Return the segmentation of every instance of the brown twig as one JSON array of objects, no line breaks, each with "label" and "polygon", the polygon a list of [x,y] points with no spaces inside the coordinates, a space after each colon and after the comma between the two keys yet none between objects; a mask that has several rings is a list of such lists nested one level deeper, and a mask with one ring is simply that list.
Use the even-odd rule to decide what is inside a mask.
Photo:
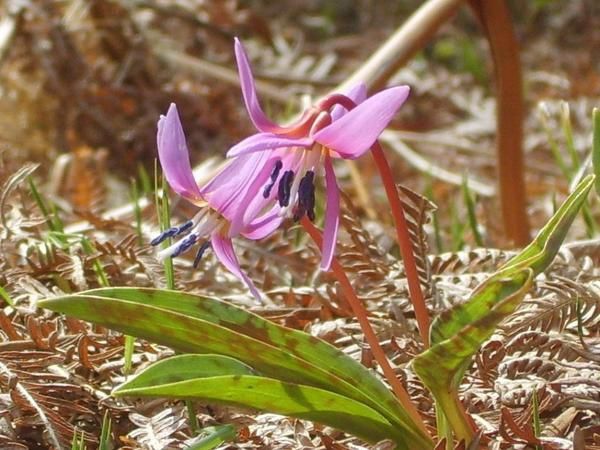
[{"label": "brown twig", "polygon": [[440,26],[447,22],[455,13],[464,0],[429,0],[413,13],[409,18],[375,53],[334,91],[339,92],[344,92],[349,88],[360,82],[364,83],[372,90],[378,90],[382,88],[390,77],[428,43],[432,36],[436,33]]},{"label": "brown twig", "polygon": [[524,107],[522,88],[522,74],[518,43],[512,25],[508,7],[505,0],[486,1],[482,0],[468,0],[471,6],[482,25],[487,36],[494,63],[497,88],[497,153],[501,209],[506,235],[517,246],[526,245],[531,238],[526,210],[526,200],[522,143],[523,139],[523,129]]}]

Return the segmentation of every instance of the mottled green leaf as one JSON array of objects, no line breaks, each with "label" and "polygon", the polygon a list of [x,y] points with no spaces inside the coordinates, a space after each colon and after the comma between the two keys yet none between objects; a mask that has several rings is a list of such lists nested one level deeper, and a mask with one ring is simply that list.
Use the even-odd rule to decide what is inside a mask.
[{"label": "mottled green leaf", "polygon": [[486,295],[510,293],[493,304],[486,315],[465,326],[450,338],[437,343],[423,353],[413,359],[413,368],[433,395],[439,407],[441,407],[459,439],[466,439],[470,434],[469,427],[465,419],[462,415],[462,408],[458,407],[457,391],[464,374],[471,362],[471,358],[478,350],[484,341],[492,335],[499,322],[514,311],[532,285],[533,271],[527,267],[508,279],[496,279],[485,285]]},{"label": "mottled green leaf", "polygon": [[413,364],[415,371],[433,394],[437,405],[441,408],[459,440],[464,438],[468,443],[472,436],[472,427],[459,402],[457,391],[463,377],[471,362],[472,357],[493,333],[498,324],[515,310],[531,286],[534,277],[546,268],[554,258],[572,222],[578,213],[594,181],[594,176],[590,175],[580,182],[574,191],[530,244],[485,281],[475,290],[468,301],[453,308],[436,319],[432,325],[431,334],[432,347],[414,359]]},{"label": "mottled green leaf", "polygon": [[183,355],[177,355],[158,361],[136,375],[120,387],[127,386],[127,389],[132,389],[149,386],[166,384],[201,378],[225,375],[252,375],[256,373],[251,367],[233,358],[220,355],[205,354],[201,355],[195,354],[187,354]]},{"label": "mottled green leaf", "polygon": [[[572,193],[530,244],[517,255],[510,260],[493,275],[476,289],[468,301],[453,308],[435,319],[431,328],[431,342],[435,343],[451,337],[462,328],[484,317],[488,312],[494,303],[522,287],[517,283],[506,283],[494,284],[495,280],[506,280],[526,267],[532,268],[535,276],[544,270],[554,258],[572,222],[577,215],[594,181],[594,176],[590,175],[583,179]],[[488,287],[492,283],[494,287]]]},{"label": "mottled green leaf", "polygon": [[134,288],[107,288],[41,301],[38,305],[166,345],[184,353],[212,353],[232,357],[252,367],[261,374],[288,382],[314,386],[332,391],[368,405],[386,417],[388,421],[404,431],[408,443],[425,448],[431,445],[430,439],[422,434],[396,399],[379,379],[363,366],[334,347],[305,333],[280,326],[242,309],[218,300],[174,291]]},{"label": "mottled green leaf", "polygon": [[270,378],[246,375],[229,375],[195,379],[155,386],[151,385],[143,387],[132,388],[126,383],[112,393],[117,396],[142,396],[193,399],[256,409],[308,420],[327,425],[348,432],[369,442],[375,442],[385,439],[392,439],[398,443],[399,448],[416,448],[407,446],[401,430],[392,426],[387,419],[371,408],[359,402],[332,392],[310,386],[285,382]]}]

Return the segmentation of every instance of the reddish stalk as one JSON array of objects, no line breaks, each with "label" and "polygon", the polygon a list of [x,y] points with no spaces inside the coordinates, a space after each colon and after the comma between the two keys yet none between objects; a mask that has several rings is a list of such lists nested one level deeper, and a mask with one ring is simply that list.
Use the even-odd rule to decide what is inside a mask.
[{"label": "reddish stalk", "polygon": [[497,148],[500,200],[505,231],[508,238],[517,246],[526,246],[530,240],[530,232],[526,207],[526,195],[524,169],[523,140],[523,126],[525,111],[519,45],[511,19],[509,8],[505,0],[486,1],[482,0],[470,0],[469,2],[480,22],[486,34],[494,63],[497,91]]},{"label": "reddish stalk", "polygon": [[419,279],[417,267],[412,245],[410,239],[408,226],[397,188],[393,178],[392,172],[380,144],[376,141],[371,151],[381,177],[392,212],[396,229],[397,239],[407,278],[410,297],[414,309],[418,327],[423,342],[426,349],[430,347],[429,338],[430,320],[428,311],[426,307],[424,298]]},{"label": "reddish stalk", "polygon": [[[331,266],[331,270],[339,283],[345,296],[353,311],[358,321],[373,354],[376,360],[382,369],[384,374],[394,393],[402,405],[418,427],[427,435],[429,434],[421,417],[418,411],[412,402],[408,394],[398,379],[378,341],[377,337],[371,326],[367,316],[367,312],[362,303],[357,296],[341,264],[340,264],[334,256]],[[301,225],[320,249],[322,245],[322,237],[321,233],[305,215],[301,220]]]}]

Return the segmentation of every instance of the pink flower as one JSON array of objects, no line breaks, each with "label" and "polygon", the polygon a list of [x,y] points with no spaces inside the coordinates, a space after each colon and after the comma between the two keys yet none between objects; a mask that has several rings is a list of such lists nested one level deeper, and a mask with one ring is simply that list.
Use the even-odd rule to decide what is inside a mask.
[{"label": "pink flower", "polygon": [[357,85],[346,94],[331,94],[306,111],[297,122],[288,126],[280,126],[268,120],[259,103],[253,77],[247,57],[240,41],[235,39],[235,50],[244,101],[251,120],[259,132],[243,140],[228,151],[227,157],[238,157],[260,154],[270,154],[275,161],[270,177],[263,190],[262,199],[255,198],[247,207],[243,219],[234,225],[238,227],[256,215],[260,209],[265,207],[263,200],[268,200],[281,208],[279,215],[293,215],[296,220],[305,214],[312,220],[314,216],[314,181],[320,167],[324,165],[327,197],[321,267],[324,271],[329,269],[334,253],[339,221],[339,192],[331,158],[354,159],[360,157],[373,145],[408,96],[410,89],[406,86],[391,87],[366,99],[366,87],[362,84]]},{"label": "pink flower", "polygon": [[[244,281],[255,296],[260,300],[260,295],[252,282],[241,269],[233,248],[232,238],[240,235],[253,240],[260,239],[270,234],[280,225],[282,218],[278,213],[278,206],[273,207],[260,193],[278,161],[266,152],[243,155],[235,158],[213,178],[200,188],[194,178],[190,164],[189,154],[184,133],[175,104],[171,104],[166,116],[161,116],[158,125],[157,141],[159,158],[165,176],[172,189],[177,193],[199,207],[200,211],[190,220],[181,226],[172,228],[162,233],[151,242],[154,246],[171,237],[184,236],[169,247],[159,252],[159,258],[175,257],[188,250],[196,244],[200,244],[193,266],[197,266],[204,252],[211,246],[216,255],[223,265],[240,279]],[[244,214],[247,204],[253,204],[256,209],[256,215]]]}]

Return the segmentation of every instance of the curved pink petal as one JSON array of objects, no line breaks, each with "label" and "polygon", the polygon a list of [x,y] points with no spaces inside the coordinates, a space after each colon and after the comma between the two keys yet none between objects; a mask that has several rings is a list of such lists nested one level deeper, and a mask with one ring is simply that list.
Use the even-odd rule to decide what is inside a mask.
[{"label": "curved pink petal", "polygon": [[[357,105],[363,102],[367,97],[367,88],[365,84],[361,82],[350,89],[345,95],[353,101]],[[331,115],[332,121],[337,120],[343,116],[347,111],[344,107],[340,105],[336,105],[332,110]]]},{"label": "curved pink petal", "polygon": [[[258,177],[264,178],[269,176],[271,169],[271,155],[266,152],[260,152],[247,155],[244,155],[231,159],[225,167],[205,185],[201,189],[201,193],[210,206],[231,221],[240,214],[240,210],[244,210],[247,205],[245,203],[248,191],[254,184]],[[268,172],[265,176],[264,172]]]},{"label": "curved pink petal", "polygon": [[284,219],[284,217],[279,214],[280,208],[279,206],[275,206],[268,212],[262,216],[256,219],[243,230],[241,234],[245,237],[252,240],[260,240],[270,235],[280,226]]},{"label": "curved pink petal", "polygon": [[282,130],[282,128],[267,118],[260,105],[257,95],[254,79],[250,65],[243,46],[236,36],[234,46],[240,80],[244,101],[251,120],[256,128],[260,131],[265,132],[271,132],[276,133]]},{"label": "curved pink petal", "polygon": [[269,180],[275,164],[276,159],[274,158],[264,164],[248,184],[245,192],[238,193],[238,200],[237,207],[231,210],[230,227],[228,235],[232,237],[237,235],[242,231],[246,224],[251,223],[256,217],[271,201],[263,197],[262,191]]},{"label": "curved pink petal", "polygon": [[372,96],[331,124],[316,133],[313,137],[316,141],[338,153],[343,159],[354,159],[359,157],[367,151],[387,126],[397,111],[409,95],[409,86],[400,86],[387,89]]},{"label": "curved pink petal", "polygon": [[306,148],[312,146],[315,141],[311,138],[291,138],[281,137],[271,133],[257,133],[243,140],[229,149],[226,156],[229,158],[265,150],[274,150],[279,148],[292,147],[301,147]]},{"label": "curved pink petal", "polygon": [[325,160],[325,172],[327,199],[323,238],[322,253],[321,269],[325,270],[329,270],[334,255],[337,238],[340,212],[340,196],[330,155],[326,155]]},{"label": "curved pink petal", "polygon": [[260,302],[261,296],[252,281],[241,269],[236,255],[234,251],[231,239],[224,237],[218,233],[214,233],[211,238],[211,243],[213,251],[222,264],[232,273],[246,284],[252,293]]},{"label": "curved pink petal", "polygon": [[202,198],[200,191],[193,175],[190,163],[188,150],[184,133],[175,104],[171,103],[166,116],[161,116],[158,122],[157,142],[159,159],[164,174],[171,188],[180,195],[191,200],[198,200]]}]

